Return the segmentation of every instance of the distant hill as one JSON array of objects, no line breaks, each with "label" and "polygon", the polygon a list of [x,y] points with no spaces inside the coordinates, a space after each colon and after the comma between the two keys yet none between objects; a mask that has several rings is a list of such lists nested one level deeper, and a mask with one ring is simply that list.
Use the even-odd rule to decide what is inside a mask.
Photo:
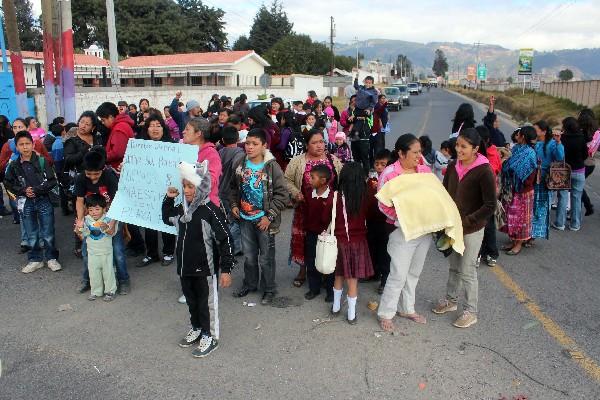
[{"label": "distant hill", "polygon": [[[468,64],[475,64],[477,57],[477,47],[473,45],[454,42],[444,42],[418,43],[399,40],[377,39],[369,39],[358,43],[359,51],[364,54],[367,60],[377,59],[382,62],[395,62],[397,54],[405,54],[413,62],[416,72],[423,72],[430,75],[435,50],[441,48],[447,56],[450,72],[458,68],[464,73]],[[576,79],[600,79],[600,48],[593,49],[582,49],[562,50],[547,52],[536,52],[534,60],[534,71],[550,77],[555,77],[561,69],[568,68],[572,70]],[[503,78],[516,75],[518,56],[518,51],[507,49],[497,45],[481,44],[479,48],[479,57],[481,61],[487,64],[489,78]],[[356,44],[337,44],[336,49],[337,54],[348,55],[352,56],[356,54]]]}]

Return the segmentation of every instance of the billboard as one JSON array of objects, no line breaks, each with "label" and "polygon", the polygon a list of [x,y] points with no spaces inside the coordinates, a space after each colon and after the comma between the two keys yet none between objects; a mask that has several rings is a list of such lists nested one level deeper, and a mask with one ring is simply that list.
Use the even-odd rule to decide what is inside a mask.
[{"label": "billboard", "polygon": [[467,80],[470,81],[475,81],[476,79],[477,68],[476,65],[468,65],[467,68]]},{"label": "billboard", "polygon": [[519,53],[518,68],[518,75],[532,75],[532,66],[533,62],[534,50],[532,49],[520,49]]}]

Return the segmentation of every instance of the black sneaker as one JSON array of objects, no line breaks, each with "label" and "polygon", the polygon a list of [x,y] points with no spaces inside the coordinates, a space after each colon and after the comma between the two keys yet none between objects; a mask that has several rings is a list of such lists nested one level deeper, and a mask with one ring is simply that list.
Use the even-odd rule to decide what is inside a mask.
[{"label": "black sneaker", "polygon": [[185,348],[190,347],[201,340],[202,334],[201,330],[199,328],[198,330],[190,329],[184,338],[179,342],[179,346]]},{"label": "black sneaker", "polygon": [[157,260],[156,259],[152,257],[146,256],[135,266],[139,268],[144,267],[151,265],[153,263],[157,262]]},{"label": "black sneaker", "polygon": [[24,254],[28,252],[30,249],[30,247],[26,245],[20,245],[20,249],[19,252],[20,254]]},{"label": "black sneaker", "polygon": [[274,300],[275,294],[272,292],[265,292],[263,295],[261,302],[262,305],[269,305],[273,303],[273,298]]},{"label": "black sneaker", "polygon": [[171,265],[174,259],[174,256],[172,255],[164,255],[161,264],[163,266],[167,266]]},{"label": "black sneaker", "polygon": [[125,295],[129,294],[130,290],[130,285],[129,281],[123,281],[125,282],[120,282],[118,286],[117,293],[120,295]]},{"label": "black sneaker", "polygon": [[320,293],[309,290],[309,291],[305,293],[304,298],[307,300],[311,300],[318,296],[319,296]]},{"label": "black sneaker", "polygon": [[78,289],[78,293],[82,294],[90,290],[91,289],[90,282],[88,281],[83,281]]},{"label": "black sneaker", "polygon": [[246,297],[249,293],[258,291],[256,290],[258,289],[251,289],[244,287],[243,287],[238,291],[233,293],[233,297],[241,298]]},{"label": "black sneaker", "polygon": [[209,355],[210,353],[218,348],[218,341],[210,336],[206,335],[202,335],[200,342],[198,347],[192,351],[192,356],[198,358],[203,358]]},{"label": "black sneaker", "polygon": [[334,298],[333,293],[327,293],[327,294],[324,300],[327,303],[333,303]]}]

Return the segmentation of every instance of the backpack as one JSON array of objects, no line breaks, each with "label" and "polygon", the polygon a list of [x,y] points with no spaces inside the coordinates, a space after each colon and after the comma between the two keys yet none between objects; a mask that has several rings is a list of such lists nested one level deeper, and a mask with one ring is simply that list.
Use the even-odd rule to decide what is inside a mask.
[{"label": "backpack", "polygon": [[302,135],[298,132],[294,132],[287,145],[284,151],[284,158],[288,161],[297,156],[305,152],[306,148]]}]

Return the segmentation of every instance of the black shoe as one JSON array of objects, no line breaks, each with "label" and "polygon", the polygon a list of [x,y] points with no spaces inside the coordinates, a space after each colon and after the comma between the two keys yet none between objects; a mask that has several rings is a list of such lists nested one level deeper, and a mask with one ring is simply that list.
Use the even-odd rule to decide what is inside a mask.
[{"label": "black shoe", "polygon": [[332,318],[338,317],[340,315],[341,309],[336,312],[333,311],[333,307],[331,307],[329,313]]},{"label": "black shoe", "polygon": [[78,289],[78,293],[82,294],[90,290],[91,288],[89,280],[84,282],[83,281]]},{"label": "black shoe", "polygon": [[594,208],[592,207],[588,208],[586,208],[586,211],[584,215],[586,216],[590,216],[594,214]]},{"label": "black shoe", "polygon": [[161,264],[163,266],[167,266],[171,265],[174,259],[174,256],[172,255],[164,255]]},{"label": "black shoe", "polygon": [[234,293],[233,296],[238,298],[242,298],[247,296],[250,292],[255,292],[258,290],[256,289],[251,289],[244,287],[242,287],[239,291]]},{"label": "black shoe", "polygon": [[21,254],[23,254],[27,253],[30,249],[30,247],[25,245],[21,245],[20,248],[19,253]]},{"label": "black shoe", "polygon": [[129,281],[128,281],[119,282],[119,283],[117,291],[117,294],[121,295],[125,295],[129,294],[130,290],[130,285]]},{"label": "black shoe", "polygon": [[382,294],[383,294],[385,286],[385,284],[380,284],[380,285],[377,289],[377,293],[381,295]]},{"label": "black shoe", "polygon": [[[309,290],[309,291],[305,293],[304,298],[307,300],[311,300],[318,296],[320,293]],[[264,300],[264,297],[263,298]]]},{"label": "black shoe", "polygon": [[327,303],[333,303],[334,298],[333,293],[327,293],[324,300]]},{"label": "black shoe", "polygon": [[357,319],[358,321],[357,315],[355,315],[355,318],[351,320],[347,319],[348,324],[352,325],[356,325],[357,323]]},{"label": "black shoe", "polygon": [[261,302],[262,305],[268,305],[272,304],[275,294],[272,292],[265,292],[263,295]]},{"label": "black shoe", "polygon": [[136,267],[140,268],[148,266],[158,261],[158,260],[152,257],[146,256],[137,264],[136,263]]},{"label": "black shoe", "polygon": [[138,257],[144,254],[144,249],[127,248],[125,252],[128,257]]}]

